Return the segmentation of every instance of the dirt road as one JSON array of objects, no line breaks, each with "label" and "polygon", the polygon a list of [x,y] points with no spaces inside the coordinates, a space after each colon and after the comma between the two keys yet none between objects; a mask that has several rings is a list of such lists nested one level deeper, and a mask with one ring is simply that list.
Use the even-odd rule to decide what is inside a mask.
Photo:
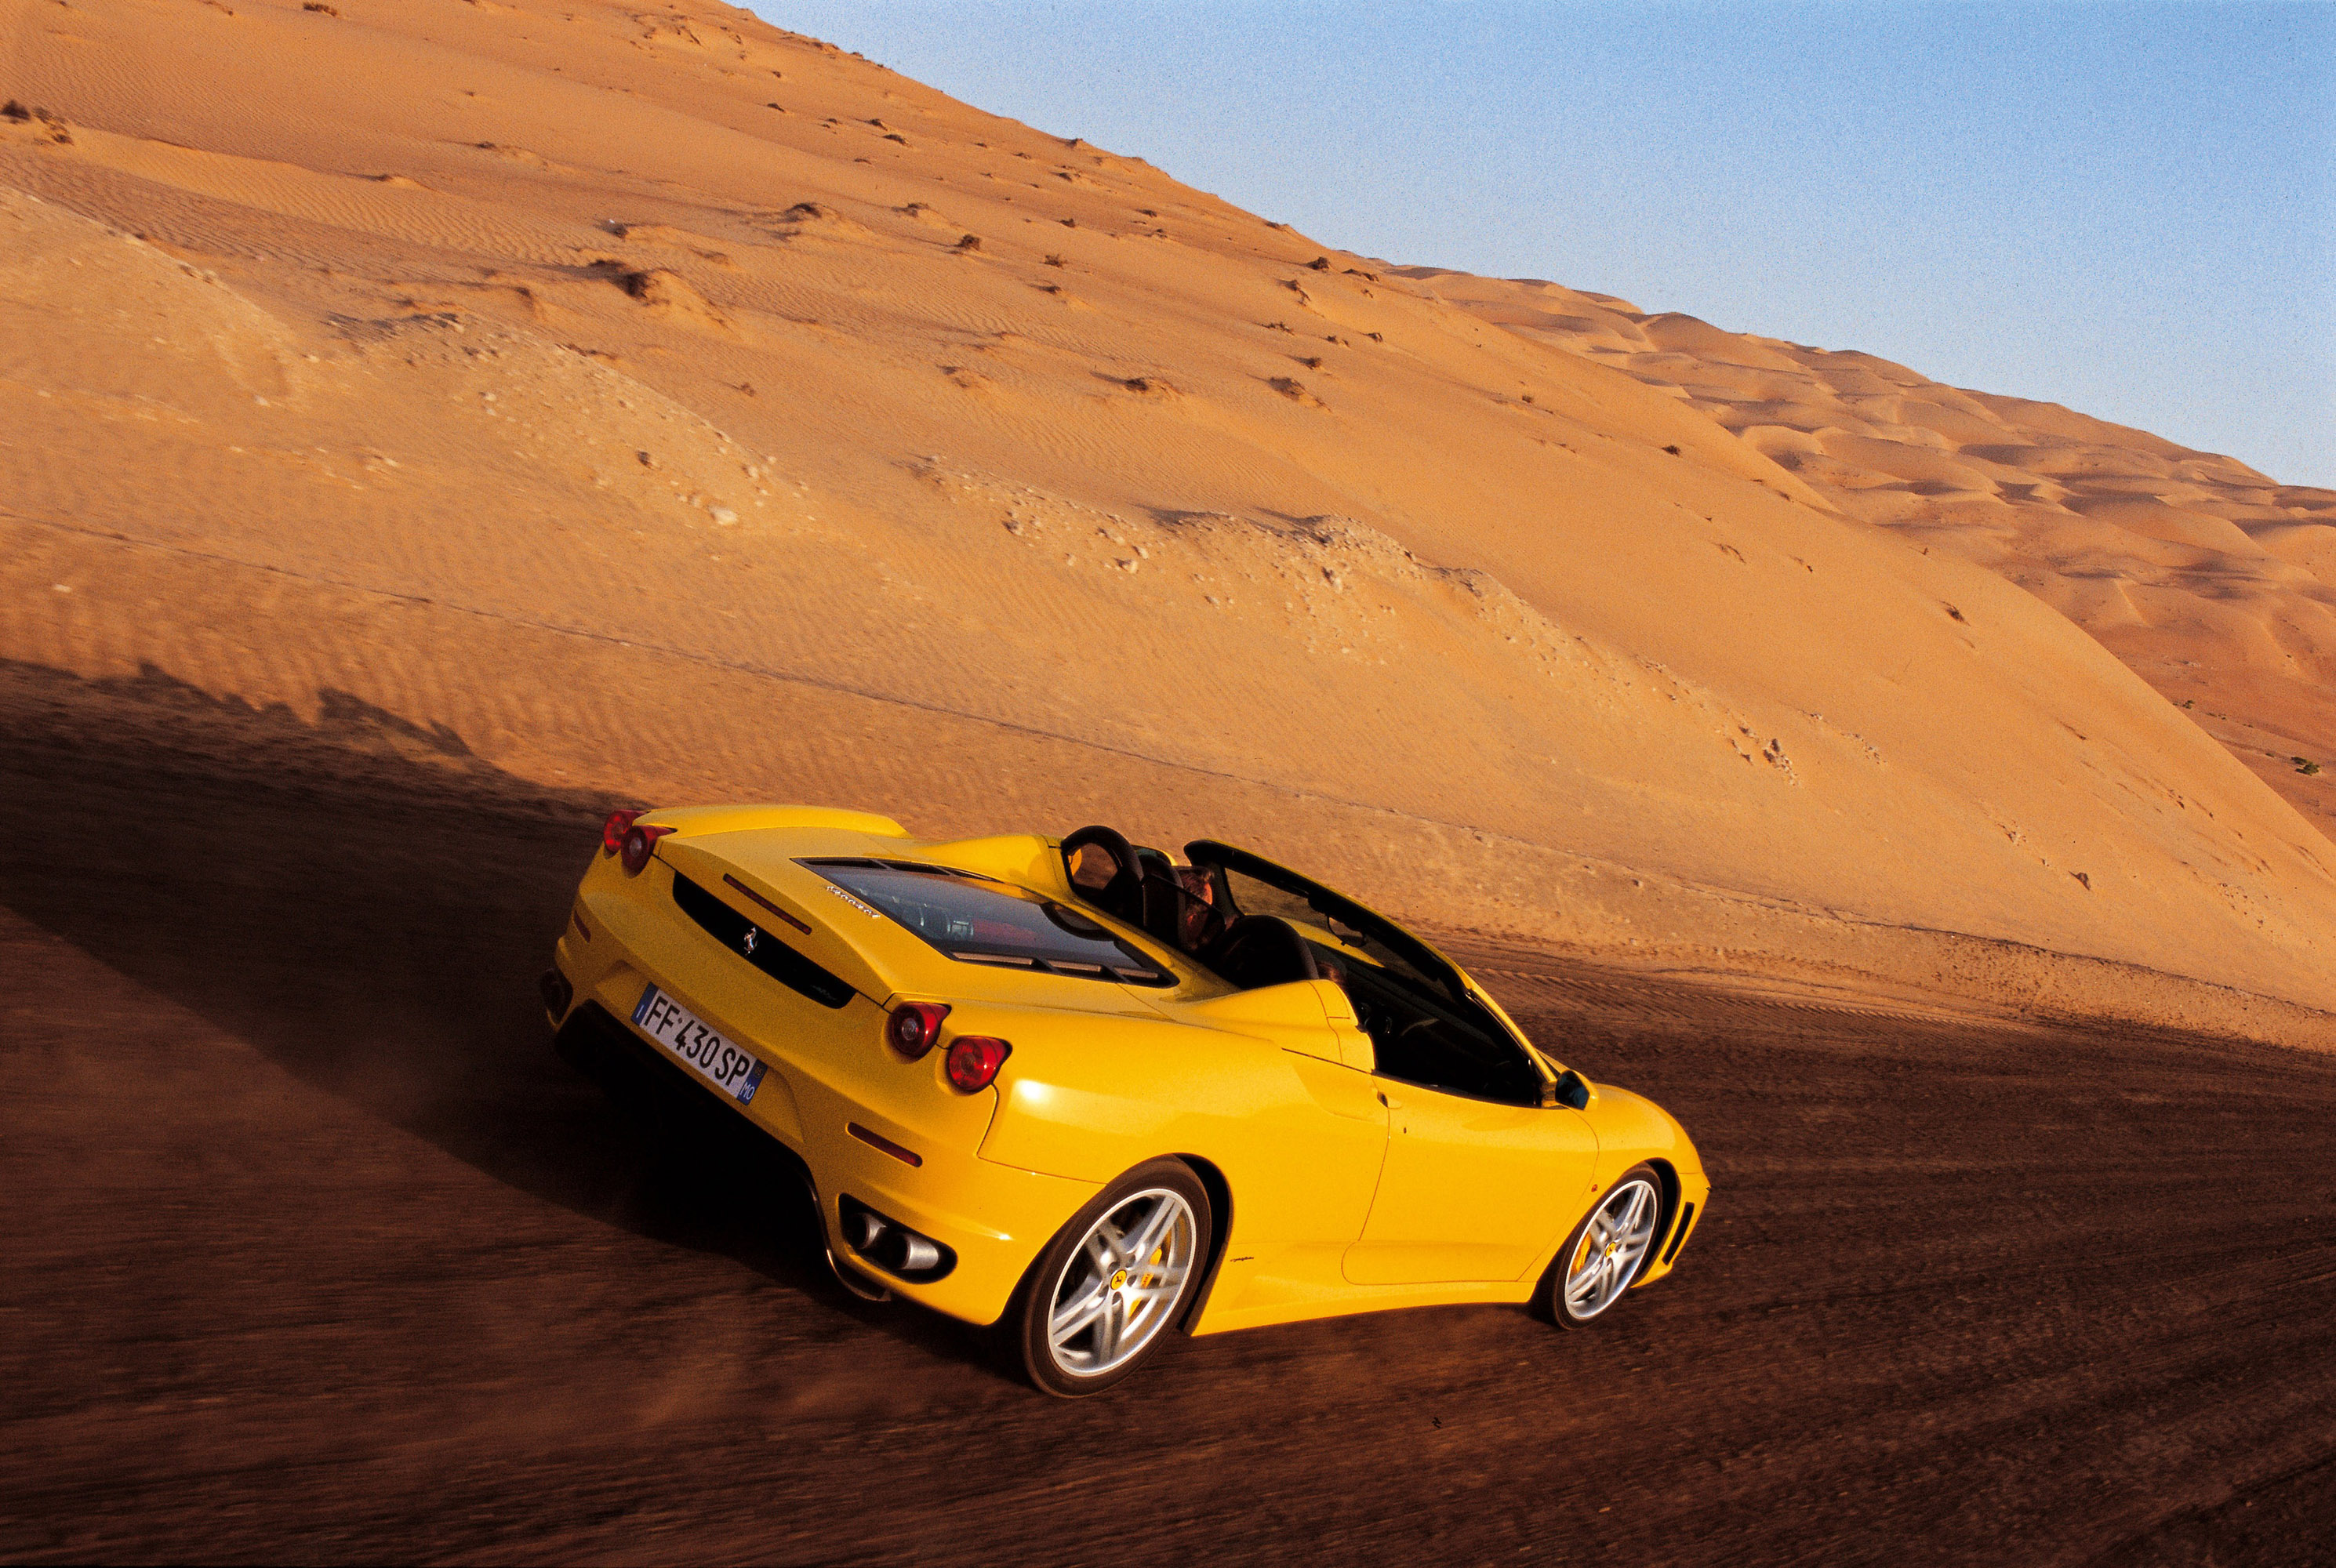
[{"label": "dirt road", "polygon": [[1655,1095],[1699,1138],[1718,1191],[1681,1271],[1591,1333],[1560,1336],[1516,1310],[1457,1310],[1333,1321],[1191,1341],[1113,1398],[1046,1402],[992,1371],[950,1324],[848,1299],[825,1279],[795,1197],[729,1153],[653,1149],[551,1054],[530,986],[593,835],[595,800],[544,797],[467,756],[459,743],[343,701],[314,726],[149,681],[102,687],[17,667],[0,685],[0,1559],[1270,1560],[1666,1563],[2329,1563],[2336,1546],[2336,1059],[2191,1038],[1825,1010],[1488,950],[1489,981],[1533,1030],[1593,1074]]}]

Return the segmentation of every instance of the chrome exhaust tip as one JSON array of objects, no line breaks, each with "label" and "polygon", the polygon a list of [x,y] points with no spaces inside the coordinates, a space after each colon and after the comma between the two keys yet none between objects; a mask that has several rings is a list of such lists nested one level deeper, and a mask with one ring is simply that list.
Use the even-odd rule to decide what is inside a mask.
[{"label": "chrome exhaust tip", "polygon": [[[890,1291],[843,1263],[826,1242],[823,1220],[821,1224],[822,1254],[838,1283],[851,1294],[863,1300],[874,1303],[889,1302],[892,1298]],[[799,1170],[798,1174],[817,1217],[823,1205],[815,1183],[806,1170]]]},{"label": "chrome exhaust tip", "polygon": [[890,1228],[883,1220],[871,1212],[862,1209],[846,1215],[844,1222],[845,1236],[854,1250],[865,1253],[874,1251]]},{"label": "chrome exhaust tip", "polygon": [[846,1193],[837,1200],[842,1232],[852,1251],[889,1274],[911,1282],[930,1282],[945,1277],[952,1271],[958,1259],[952,1249],[873,1210]]},{"label": "chrome exhaust tip", "polygon": [[555,1023],[564,1019],[573,998],[573,988],[566,977],[555,967],[543,972],[539,980],[540,994],[548,1012]]}]

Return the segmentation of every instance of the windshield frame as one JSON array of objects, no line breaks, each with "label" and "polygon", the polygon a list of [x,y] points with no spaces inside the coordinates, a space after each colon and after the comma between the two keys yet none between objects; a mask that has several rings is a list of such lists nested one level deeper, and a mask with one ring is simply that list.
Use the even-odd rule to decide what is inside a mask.
[{"label": "windshield frame", "polygon": [[1186,857],[1193,865],[1237,872],[1301,900],[1316,912],[1376,941],[1441,987],[1444,1002],[1478,1018],[1495,1035],[1521,1048],[1536,1074],[1550,1076],[1549,1060],[1492,1008],[1456,965],[1399,925],[1346,895],[1259,855],[1217,841],[1200,840],[1185,845]]}]

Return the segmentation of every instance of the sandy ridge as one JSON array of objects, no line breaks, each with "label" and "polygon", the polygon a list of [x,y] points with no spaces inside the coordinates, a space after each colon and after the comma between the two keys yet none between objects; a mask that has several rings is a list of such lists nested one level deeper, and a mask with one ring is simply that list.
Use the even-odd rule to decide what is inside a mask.
[{"label": "sandy ridge", "polygon": [[[113,5],[74,43],[45,9],[10,0],[0,17],[24,43],[1,91],[48,107],[72,140],[0,122],[0,499],[19,544],[0,571],[0,656],[102,679],[151,666],[200,687],[315,715],[326,688],[423,726],[511,770],[641,796],[848,797],[938,832],[1107,817],[1161,842],[1234,830],[1421,919],[1647,953],[1667,942],[1760,964],[1931,968],[1968,996],[2012,984],[1983,964],[1932,963],[1817,911],[2157,971],[2313,1006],[2336,1005],[2336,896],[2326,841],[2194,722],[1996,562],[1851,513],[1836,471],[1751,440],[1642,357],[1687,327],[1631,323],[1647,345],[1591,355],[1573,330],[1517,319],[1509,285],[1406,276],[1241,213],[1139,163],[975,112],[874,66],[712,7],[454,7]],[[1867,432],[1942,421],[1837,373]],[[2115,995],[2107,972],[2050,981],[2052,996]],[[139,51],[167,47],[175,72],[140,73]],[[179,550],[131,560],[109,534]]]},{"label": "sandy ridge", "polygon": [[1944,549],[2007,576],[2084,627],[2323,829],[2336,819],[2336,491],[2281,484],[2242,463],[2051,404],[1951,387],[1885,360],[1720,329],[1687,315],[1642,313],[1628,302],[1538,280],[1494,280],[1423,267],[1399,270],[1491,322],[1613,366],[1704,413],[1809,485],[1824,503],[1928,548]]}]

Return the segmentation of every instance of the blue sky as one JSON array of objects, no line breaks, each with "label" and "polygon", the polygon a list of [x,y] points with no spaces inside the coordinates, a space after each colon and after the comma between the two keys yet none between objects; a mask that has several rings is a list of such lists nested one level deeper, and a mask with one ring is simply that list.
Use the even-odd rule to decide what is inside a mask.
[{"label": "blue sky", "polygon": [[1177,178],[1333,244],[1392,260],[1547,278],[1797,342],[1874,352],[1953,385],[2054,401],[2245,461],[2286,482],[2336,485],[2336,5],[1565,5],[1501,1],[1368,5],[1046,0],[754,0],[768,20],[859,52],[978,106],[1152,161]]}]

